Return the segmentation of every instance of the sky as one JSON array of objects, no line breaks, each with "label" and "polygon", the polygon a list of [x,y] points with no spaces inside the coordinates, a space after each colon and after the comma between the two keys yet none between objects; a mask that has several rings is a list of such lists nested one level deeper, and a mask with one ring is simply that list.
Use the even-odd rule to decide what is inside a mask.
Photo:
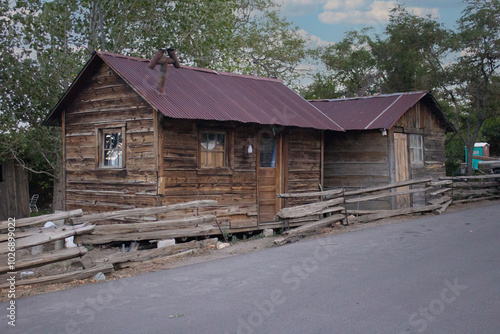
[{"label": "sky", "polygon": [[[374,28],[376,33],[381,33],[388,21],[389,11],[398,2],[394,1],[372,0],[276,0],[282,3],[281,15],[293,23],[310,36],[314,45],[323,45],[338,42],[342,40],[346,32],[370,26]],[[425,15],[429,14],[450,29],[454,28],[456,22],[465,6],[461,0],[405,0],[402,4],[413,13],[419,15]]]}]

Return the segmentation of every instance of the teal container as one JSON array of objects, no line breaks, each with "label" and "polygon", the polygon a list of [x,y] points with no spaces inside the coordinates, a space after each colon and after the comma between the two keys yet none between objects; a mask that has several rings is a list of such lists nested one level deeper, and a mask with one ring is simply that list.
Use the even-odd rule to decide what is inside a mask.
[{"label": "teal container", "polygon": [[[473,156],[483,156],[483,153],[484,147],[474,147],[473,152]],[[478,164],[479,160],[477,159],[472,159],[472,168],[475,170],[479,169],[478,168]],[[465,161],[467,164],[467,147],[465,147]]]}]

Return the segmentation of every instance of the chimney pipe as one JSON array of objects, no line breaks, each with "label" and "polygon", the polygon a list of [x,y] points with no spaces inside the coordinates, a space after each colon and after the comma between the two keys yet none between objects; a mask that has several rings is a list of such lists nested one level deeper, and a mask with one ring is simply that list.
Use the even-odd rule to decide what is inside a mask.
[{"label": "chimney pipe", "polygon": [[180,68],[181,66],[177,58],[176,54],[175,49],[167,49],[167,52],[170,58],[174,60],[173,64],[175,68]]},{"label": "chimney pipe", "polygon": [[163,56],[166,50],[164,49],[159,49],[156,53],[154,57],[150,60],[148,67],[151,69],[153,69],[158,63]]},{"label": "chimney pipe", "polygon": [[[161,65],[160,69],[160,73],[157,90],[159,94],[164,94],[164,90],[166,79],[166,73],[168,68],[168,64],[173,64],[176,69],[181,67],[180,63],[177,58],[175,51],[175,49],[160,49],[150,61],[148,68],[153,69],[159,64]],[[167,52],[169,57],[167,58],[163,58],[165,52]]]}]

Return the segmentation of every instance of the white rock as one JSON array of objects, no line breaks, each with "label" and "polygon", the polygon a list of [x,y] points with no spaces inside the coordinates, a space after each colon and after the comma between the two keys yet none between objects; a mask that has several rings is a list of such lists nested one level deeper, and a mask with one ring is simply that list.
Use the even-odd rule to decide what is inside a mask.
[{"label": "white rock", "polygon": [[94,277],[94,279],[99,281],[106,280],[106,277],[104,273],[100,272],[98,272]]},{"label": "white rock", "polygon": [[264,229],[263,232],[264,237],[271,237],[275,234],[274,233],[273,229]]},{"label": "white rock", "polygon": [[74,242],[74,236],[70,236],[70,237],[65,238],[65,246],[66,248],[70,248],[77,247],[77,246]]},{"label": "white rock", "polygon": [[34,276],[34,272],[32,271],[24,271],[20,273],[20,277],[21,279],[26,278],[28,278]]},{"label": "white rock", "polygon": [[157,248],[160,248],[165,247],[171,245],[175,245],[175,239],[166,239],[164,240],[159,240],[157,243]]},{"label": "white rock", "polygon": [[228,243],[217,242],[216,247],[219,250],[230,246],[230,244]]},{"label": "white rock", "polygon": [[57,226],[54,222],[50,221],[49,221],[45,223],[43,228],[48,228],[53,227],[57,228]]}]

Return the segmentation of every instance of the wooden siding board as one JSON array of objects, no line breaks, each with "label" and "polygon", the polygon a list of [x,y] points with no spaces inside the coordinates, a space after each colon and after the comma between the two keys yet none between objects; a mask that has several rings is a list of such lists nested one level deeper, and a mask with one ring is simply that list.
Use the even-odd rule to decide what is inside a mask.
[{"label": "wooden siding board", "polygon": [[[87,212],[106,211],[132,207],[156,206],[156,197],[157,177],[156,173],[155,134],[153,109],[118,76],[110,68],[103,64],[89,80],[65,112],[64,145],[66,154],[65,159],[67,209],[80,208]],[[96,148],[97,129],[104,127],[125,127],[125,168],[116,169],[98,168]]]}]

